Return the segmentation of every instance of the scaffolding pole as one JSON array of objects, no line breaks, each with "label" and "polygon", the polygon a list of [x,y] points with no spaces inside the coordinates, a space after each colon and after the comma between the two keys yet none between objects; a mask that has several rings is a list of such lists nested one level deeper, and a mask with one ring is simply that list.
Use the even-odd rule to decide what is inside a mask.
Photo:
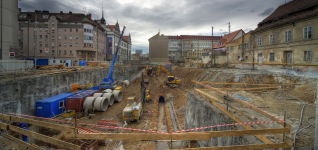
[{"label": "scaffolding pole", "polygon": [[315,138],[314,149],[317,150],[318,150],[318,80],[317,83],[316,92],[315,90],[316,94],[316,118],[315,133]]}]

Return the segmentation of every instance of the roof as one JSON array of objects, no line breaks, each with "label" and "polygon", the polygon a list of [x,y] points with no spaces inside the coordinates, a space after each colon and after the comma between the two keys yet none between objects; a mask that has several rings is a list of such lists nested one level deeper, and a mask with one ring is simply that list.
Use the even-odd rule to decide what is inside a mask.
[{"label": "roof", "polygon": [[68,97],[75,95],[77,93],[65,93],[57,95],[41,100],[36,102],[41,103],[50,103],[51,102],[63,100],[67,98]]},{"label": "roof", "polygon": [[273,27],[296,21],[297,20],[308,18],[313,16],[318,15],[318,1],[316,0],[294,0],[278,7],[272,14],[267,17],[261,22],[259,23],[257,29],[256,27],[255,31],[259,31]]},{"label": "roof", "polygon": [[59,22],[82,22],[82,20],[86,17],[89,21],[90,19],[90,23],[100,28],[102,30],[106,30],[97,23],[84,14],[72,13],[73,14],[66,13],[60,14],[62,13],[54,13],[44,14],[39,13],[35,14],[36,13],[34,12],[21,12],[21,14],[27,14],[27,17],[25,18],[18,18],[19,21],[25,21],[30,20],[34,21],[35,19],[35,15],[36,15],[37,19],[37,21],[48,21],[48,18],[43,18],[43,15],[53,15],[57,17],[57,20],[59,20]]},{"label": "roof", "polygon": [[129,40],[129,36],[124,36],[122,37],[128,41]]},{"label": "roof", "polygon": [[114,28],[117,26],[115,25],[107,25],[108,28],[112,31],[114,31]]},{"label": "roof", "polygon": [[[241,37],[235,40],[236,41],[229,42],[232,43],[233,43],[241,41],[242,37],[241,35]],[[250,35],[252,31],[250,31],[242,36],[244,36],[244,37],[245,39],[245,37]],[[227,44],[229,44],[228,42]],[[246,40],[244,40],[244,41],[245,41]]]},{"label": "roof", "polygon": [[212,47],[214,48],[218,48],[225,47],[225,43],[226,44],[232,40],[242,29],[240,29],[236,31],[228,34],[224,35],[225,36],[220,39],[218,43],[221,41],[222,43],[222,45],[217,44]]}]

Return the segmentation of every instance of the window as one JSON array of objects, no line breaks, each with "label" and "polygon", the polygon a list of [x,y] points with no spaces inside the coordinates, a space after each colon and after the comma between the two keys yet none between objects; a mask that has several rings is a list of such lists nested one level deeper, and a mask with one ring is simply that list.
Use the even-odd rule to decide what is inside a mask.
[{"label": "window", "polygon": [[70,54],[72,54],[72,51],[70,51]]},{"label": "window", "polygon": [[72,43],[68,44],[71,46],[69,47],[72,47]]},{"label": "window", "polygon": [[54,31],[54,27],[52,27],[52,31]]},{"label": "window", "polygon": [[25,23],[28,23],[28,21],[25,21]]},{"label": "window", "polygon": [[86,52],[84,50],[83,55],[86,55]]},{"label": "window", "polygon": [[78,39],[78,36],[76,36],[76,39]]},{"label": "window", "polygon": [[40,53],[42,53],[42,50],[40,50]]},{"label": "window", "polygon": [[52,39],[54,39],[54,35],[52,35]]},{"label": "window", "polygon": [[242,45],[239,45],[239,49],[242,49]]},{"label": "window", "polygon": [[63,100],[59,102],[59,109],[63,107],[64,107],[64,101]]},{"label": "window", "polygon": [[54,50],[52,48],[52,54],[54,54]]},{"label": "window", "polygon": [[68,37],[71,39],[72,39],[72,36]]},{"label": "window", "polygon": [[50,16],[46,15],[41,16],[44,18],[48,18]]},{"label": "window", "polygon": [[76,24],[80,24],[82,23],[78,23]]},{"label": "window", "polygon": [[42,30],[42,28],[38,28],[40,29],[41,32]]},{"label": "window", "polygon": [[245,48],[248,48],[248,43],[246,43],[245,46]]},{"label": "window", "polygon": [[70,29],[70,32],[72,32],[72,29]]},{"label": "window", "polygon": [[59,29],[59,32],[61,32],[61,29]]},{"label": "window", "polygon": [[227,47],[227,50],[229,50],[229,47]]},{"label": "window", "polygon": [[262,44],[262,37],[259,37],[258,40],[258,45],[261,46]]},{"label": "window", "polygon": [[78,29],[76,29],[76,32],[78,32]]},{"label": "window", "polygon": [[39,42],[39,46],[41,47],[42,46],[42,42]]},{"label": "window", "polygon": [[94,61],[94,59],[91,60]]},{"label": "window", "polygon": [[45,47],[49,46],[48,45],[47,41],[45,44]]},{"label": "window", "polygon": [[52,48],[54,46],[54,42],[52,42]]},{"label": "window", "polygon": [[74,22],[70,22],[70,24],[76,24]]},{"label": "window", "polygon": [[39,35],[39,39],[42,39],[42,35]]},{"label": "window", "polygon": [[61,54],[61,50],[60,51],[59,49],[58,54]]},{"label": "window", "polygon": [[54,20],[52,20],[52,24],[54,24]]},{"label": "window", "polygon": [[270,44],[274,44],[275,42],[275,35],[273,34],[271,35],[270,36]]},{"label": "window", "polygon": [[64,39],[67,39],[67,36],[64,36]]},{"label": "window", "polygon": [[275,59],[275,53],[270,53],[270,59],[269,57],[270,61],[274,61]]},{"label": "window", "polygon": [[58,46],[61,46],[61,43],[58,43]]},{"label": "window", "polygon": [[64,44],[65,48],[67,45],[65,42]]},{"label": "window", "polygon": [[48,28],[45,28],[46,33],[48,30]]},{"label": "window", "polygon": [[312,28],[310,25],[309,27],[305,27],[303,30],[304,34],[304,39],[307,39],[312,38]]},{"label": "window", "polygon": [[286,31],[285,34],[285,42],[287,42],[291,41],[292,36],[291,35],[291,31]]},{"label": "window", "polygon": [[64,31],[65,32],[68,30],[65,28]]},{"label": "window", "polygon": [[231,46],[231,50],[234,50],[234,46]]},{"label": "window", "polygon": [[81,59],[78,60],[81,61]]},{"label": "window", "polygon": [[37,28],[34,28],[34,31],[37,31]]},{"label": "window", "polygon": [[61,36],[59,34],[58,39],[61,39]]},{"label": "window", "polygon": [[82,52],[80,51],[77,53],[80,55],[82,55]]},{"label": "window", "polygon": [[48,22],[45,22],[45,24],[48,24]]},{"label": "window", "polygon": [[69,24],[67,22],[63,22],[63,24]]},{"label": "window", "polygon": [[53,60],[53,63],[56,63],[56,60]]},{"label": "window", "polygon": [[48,37],[48,35],[45,35],[45,39],[49,38]]},{"label": "window", "polygon": [[63,63],[62,59],[61,61],[60,59],[60,63]]},{"label": "window", "polygon": [[304,61],[312,61],[311,57],[312,57],[311,51],[304,51]]},{"label": "window", "polygon": [[75,43],[75,46],[78,47],[78,43]]}]

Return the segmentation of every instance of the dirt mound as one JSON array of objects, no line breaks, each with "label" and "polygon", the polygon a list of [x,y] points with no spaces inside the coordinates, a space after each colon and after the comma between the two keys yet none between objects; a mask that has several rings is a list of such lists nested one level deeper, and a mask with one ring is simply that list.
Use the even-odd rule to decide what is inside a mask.
[{"label": "dirt mound", "polygon": [[305,83],[299,86],[288,92],[289,94],[298,98],[303,101],[311,104],[314,103],[315,100],[314,97],[316,91],[317,83],[315,82],[309,82]]},{"label": "dirt mound", "polygon": [[177,67],[177,68],[173,70],[172,75],[181,79],[181,88],[184,89],[191,89],[195,84],[190,80],[197,80],[203,75],[205,71],[207,71],[206,69],[196,68],[189,68]]}]

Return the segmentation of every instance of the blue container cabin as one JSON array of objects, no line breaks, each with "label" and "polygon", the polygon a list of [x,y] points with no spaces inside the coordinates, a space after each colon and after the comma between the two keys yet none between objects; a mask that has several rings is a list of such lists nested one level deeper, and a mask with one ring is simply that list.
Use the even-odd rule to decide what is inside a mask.
[{"label": "blue container cabin", "polygon": [[[66,98],[74,95],[78,93],[64,93],[55,96],[44,99],[36,102],[36,116],[41,117],[47,118],[51,118],[57,115],[62,113],[65,110]],[[79,92],[83,92],[85,91],[81,91]]]}]

